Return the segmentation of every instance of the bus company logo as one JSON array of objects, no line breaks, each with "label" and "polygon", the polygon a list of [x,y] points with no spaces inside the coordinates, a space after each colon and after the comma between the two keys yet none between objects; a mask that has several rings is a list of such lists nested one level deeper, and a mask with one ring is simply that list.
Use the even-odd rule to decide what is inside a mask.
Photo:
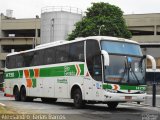
[{"label": "bus company logo", "polygon": [[64,75],[67,76],[74,76],[76,74],[74,70],[73,72],[70,67],[71,66],[64,66]]},{"label": "bus company logo", "polygon": [[67,76],[76,76],[74,75],[79,76],[81,73],[81,69],[79,65],[77,64],[73,66],[64,66],[64,75]]},{"label": "bus company logo", "polygon": [[37,82],[36,78],[40,77],[39,76],[39,69],[32,69],[28,70],[29,69],[25,70],[24,71],[24,76],[26,79],[27,87],[31,88],[32,86],[33,88],[37,86]]}]

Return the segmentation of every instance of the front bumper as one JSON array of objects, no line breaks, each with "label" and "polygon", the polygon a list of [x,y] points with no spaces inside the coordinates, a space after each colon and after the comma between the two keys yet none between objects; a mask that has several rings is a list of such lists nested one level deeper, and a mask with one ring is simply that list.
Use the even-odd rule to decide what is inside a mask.
[{"label": "front bumper", "polygon": [[104,96],[104,101],[109,102],[110,101],[125,102],[143,102],[144,101],[146,97],[146,93],[142,94],[126,94],[116,93],[112,93],[106,92]]}]

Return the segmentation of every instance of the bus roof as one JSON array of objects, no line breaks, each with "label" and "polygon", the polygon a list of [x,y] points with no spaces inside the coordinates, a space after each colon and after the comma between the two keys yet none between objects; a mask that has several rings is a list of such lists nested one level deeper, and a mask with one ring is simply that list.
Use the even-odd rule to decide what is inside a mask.
[{"label": "bus roof", "polygon": [[33,49],[28,50],[24,51],[10,53],[6,56],[9,56],[14,55],[27,52],[38,50],[51,47],[54,46],[62,45],[65,44],[77,42],[79,41],[83,41],[89,39],[93,39],[98,41],[103,40],[118,41],[131,43],[138,44],[136,41],[131,40],[123,38],[114,37],[106,36],[90,36],[88,37],[83,37],[77,38],[74,40],[70,41],[62,40],[53,42],[40,45],[37,46]]}]

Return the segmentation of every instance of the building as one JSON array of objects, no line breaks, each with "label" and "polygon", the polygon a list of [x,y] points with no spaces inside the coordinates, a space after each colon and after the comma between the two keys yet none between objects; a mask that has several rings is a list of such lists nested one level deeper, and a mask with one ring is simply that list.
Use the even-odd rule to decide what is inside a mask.
[{"label": "building", "polygon": [[[160,13],[152,13],[150,14],[137,14],[125,15],[124,17],[126,21],[128,27],[132,34],[132,39],[140,43],[142,48],[143,54],[149,54],[153,56],[156,60],[157,66],[157,68],[160,68],[160,35]],[[151,67],[151,64],[148,60],[148,67]]]},{"label": "building", "polygon": [[67,7],[46,7],[42,9],[41,19],[37,16],[34,18],[16,19],[12,17],[12,10],[7,10],[6,15],[6,16],[2,14],[0,16],[0,69],[2,70],[4,69],[6,56],[9,53],[15,51],[21,51],[33,48],[41,43],[46,43],[55,41],[59,40],[63,40],[67,38],[68,33],[72,33],[70,32],[75,28],[74,24],[82,19],[82,12],[81,10],[77,8]]},{"label": "building", "polygon": [[[52,8],[51,10],[47,8],[47,11],[46,9],[42,9],[42,16],[41,20],[37,15],[35,18],[15,19],[10,15],[5,17],[2,13],[0,16],[0,69],[3,70],[5,63],[6,55],[12,51],[20,51],[33,48],[35,46],[39,44],[48,42],[60,39],[65,39],[68,33],[72,31],[73,28],[74,30],[74,23],[75,23],[82,18],[82,15],[77,8],[73,10],[77,10],[76,12],[64,10],[64,9],[65,8],[56,10],[58,9]],[[160,53],[159,55],[160,47],[160,13],[155,13],[151,14],[138,14],[124,15],[127,25],[129,29],[133,35],[132,39],[140,43],[144,54],[149,54],[155,57],[157,62],[157,67],[160,68]],[[40,36],[43,41],[41,42],[40,37]],[[75,19],[71,20],[71,19],[75,17]],[[147,65],[150,66],[150,63]],[[52,40],[50,39],[53,38]]]},{"label": "building", "polygon": [[41,43],[47,43],[59,40],[63,40],[67,38],[68,34],[72,32],[72,31],[75,27],[74,24],[82,19],[82,11],[80,9],[72,7],[44,7],[46,8],[42,8],[41,15]]},{"label": "building", "polygon": [[5,64],[6,55],[11,52],[14,51],[20,51],[28,49],[30,49],[35,46],[35,45],[40,44],[40,18],[37,16],[36,18],[26,19],[17,19],[6,16],[5,17],[2,13],[0,16],[0,69],[3,69]]}]

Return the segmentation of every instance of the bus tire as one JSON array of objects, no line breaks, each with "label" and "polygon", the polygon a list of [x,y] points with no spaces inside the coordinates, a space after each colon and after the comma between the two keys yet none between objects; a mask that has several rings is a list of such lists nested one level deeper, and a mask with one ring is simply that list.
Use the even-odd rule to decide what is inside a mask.
[{"label": "bus tire", "polygon": [[80,89],[75,89],[73,97],[74,101],[74,106],[78,109],[83,108],[85,104],[85,103],[82,98],[82,93]]},{"label": "bus tire", "polygon": [[26,94],[26,88],[23,86],[20,91],[20,95],[21,101],[25,102],[29,102],[33,101],[33,98],[31,97],[27,97]]},{"label": "bus tire", "polygon": [[20,97],[20,91],[19,91],[17,86],[15,87],[14,88],[13,93],[15,100],[16,101],[20,101],[21,100]]},{"label": "bus tire", "polygon": [[118,106],[118,102],[108,102],[107,104],[109,109],[113,109],[112,110],[116,108]]}]

